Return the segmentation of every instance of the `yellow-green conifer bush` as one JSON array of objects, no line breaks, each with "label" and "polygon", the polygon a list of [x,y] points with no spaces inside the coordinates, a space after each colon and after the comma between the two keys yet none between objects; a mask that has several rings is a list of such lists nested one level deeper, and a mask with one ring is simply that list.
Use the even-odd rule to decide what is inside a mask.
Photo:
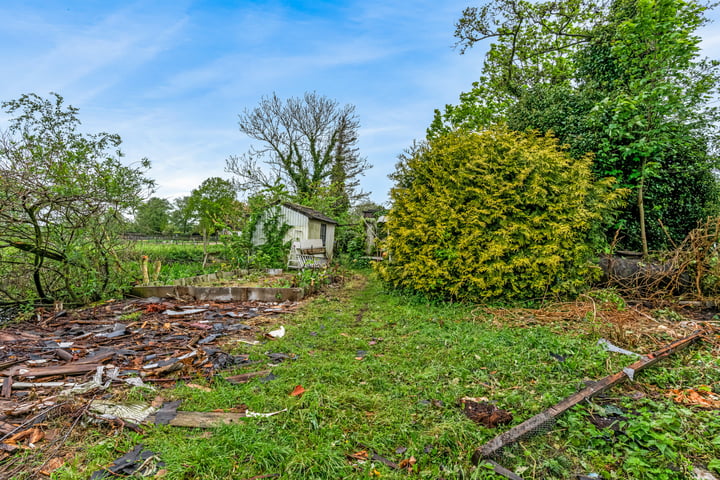
[{"label": "yellow-green conifer bush", "polygon": [[551,295],[570,296],[581,290],[593,276],[593,243],[604,221],[621,202],[622,191],[613,190],[614,179],[595,180],[590,171],[591,158],[572,159],[553,136],[510,131],[503,125],[477,133],[454,132],[438,137],[406,158],[395,175],[396,185],[391,192],[393,206],[388,216],[388,237],[384,244],[388,254],[388,261],[379,263],[378,270],[382,278],[396,287],[423,292],[432,296],[462,300],[542,298]]}]

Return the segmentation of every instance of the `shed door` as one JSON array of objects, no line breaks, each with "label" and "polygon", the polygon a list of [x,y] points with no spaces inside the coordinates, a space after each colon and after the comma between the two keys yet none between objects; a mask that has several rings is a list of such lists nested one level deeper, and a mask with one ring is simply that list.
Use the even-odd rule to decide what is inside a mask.
[{"label": "shed door", "polygon": [[320,225],[320,237],[322,241],[323,246],[326,246],[327,226],[327,225],[323,223],[323,224]]}]

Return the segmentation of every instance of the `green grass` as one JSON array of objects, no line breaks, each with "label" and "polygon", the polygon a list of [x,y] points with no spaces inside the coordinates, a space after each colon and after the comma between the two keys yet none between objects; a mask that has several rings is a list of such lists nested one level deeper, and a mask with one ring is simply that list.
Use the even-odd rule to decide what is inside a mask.
[{"label": "green grass", "polygon": [[182,244],[164,243],[136,242],[131,245],[127,265],[134,274],[138,281],[142,279],[140,267],[140,260],[143,255],[149,256],[149,272],[152,279],[154,271],[154,262],[161,261],[161,271],[157,281],[161,283],[167,283],[173,280],[195,276],[230,269],[222,257],[224,253],[224,246],[220,244],[210,244],[208,249],[209,255],[209,262],[204,269],[202,265],[203,257],[203,247],[201,243],[188,243]]},{"label": "green grass", "polygon": [[[232,353],[247,353],[264,363],[226,373],[222,376],[266,368],[266,352],[294,353],[298,357],[272,368],[278,379],[264,384],[256,379],[244,385],[231,385],[220,376],[196,381],[212,388],[211,393],[183,386],[162,393],[166,399],[182,399],[181,411],[206,411],[244,406],[256,412],[288,411],[269,418],[246,418],[242,424],[207,430],[194,430],[163,426],[148,426],[143,436],[127,431],[90,435],[73,462],[52,477],[64,480],[87,478],[93,470],[114,460],[140,442],[159,454],[167,470],[166,479],[242,479],[278,473],[282,479],[407,478],[408,472],[394,470],[376,461],[360,463],[347,457],[367,448],[397,463],[412,456],[417,461],[413,478],[499,478],[485,468],[475,468],[469,459],[475,449],[510,426],[492,430],[469,421],[455,402],[462,396],[485,397],[514,414],[514,426],[580,389],[586,379],[598,379],[632,362],[626,357],[607,353],[599,348],[586,320],[577,319],[578,330],[549,325],[508,328],[467,305],[430,303],[389,293],[373,279],[360,289],[357,283],[313,299],[299,312],[282,320],[288,332],[284,338],[257,346],[240,346]],[[603,478],[686,478],[691,464],[717,466],[720,455],[720,421],[716,412],[692,410],[677,405],[656,391],[705,384],[718,388],[718,362],[706,344],[701,344],[638,374],[637,382],[611,391],[591,404],[581,404],[563,417],[548,431],[505,450],[500,462],[525,478],[564,479],[597,471]],[[588,421],[588,414],[612,406],[626,413],[622,433],[599,429]],[[134,389],[131,398],[150,401],[156,394]],[[297,384],[307,389],[302,398],[288,396]],[[563,363],[554,359],[550,353],[568,356]]]}]

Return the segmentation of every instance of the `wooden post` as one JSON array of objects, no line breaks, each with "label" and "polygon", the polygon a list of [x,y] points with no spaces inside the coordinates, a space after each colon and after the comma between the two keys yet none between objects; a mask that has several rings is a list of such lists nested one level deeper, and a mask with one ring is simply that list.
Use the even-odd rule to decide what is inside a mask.
[{"label": "wooden post", "polygon": [[143,278],[143,283],[147,286],[150,282],[148,270],[148,256],[144,255],[143,254],[141,261],[141,270]]}]

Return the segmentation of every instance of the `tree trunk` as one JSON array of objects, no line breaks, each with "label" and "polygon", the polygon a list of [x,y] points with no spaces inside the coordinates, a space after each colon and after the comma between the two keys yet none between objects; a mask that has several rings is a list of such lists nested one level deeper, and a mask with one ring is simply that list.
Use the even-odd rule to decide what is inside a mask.
[{"label": "tree trunk", "polygon": [[42,285],[41,272],[45,258],[39,253],[42,249],[43,234],[39,224],[36,218],[34,208],[27,208],[26,206],[25,210],[32,223],[34,234],[34,240],[35,246],[33,266],[33,281],[40,300],[44,303],[49,303],[49,301]]},{"label": "tree trunk", "polygon": [[40,299],[44,302],[48,301],[46,294],[42,285],[41,277],[40,275],[43,261],[42,257],[36,255],[34,260],[33,281],[37,292]]},{"label": "tree trunk", "polygon": [[647,241],[644,202],[644,185],[646,162],[644,159],[641,166],[640,183],[638,189],[638,195],[637,199],[639,214],[640,231],[643,257],[645,257],[649,254]]}]

